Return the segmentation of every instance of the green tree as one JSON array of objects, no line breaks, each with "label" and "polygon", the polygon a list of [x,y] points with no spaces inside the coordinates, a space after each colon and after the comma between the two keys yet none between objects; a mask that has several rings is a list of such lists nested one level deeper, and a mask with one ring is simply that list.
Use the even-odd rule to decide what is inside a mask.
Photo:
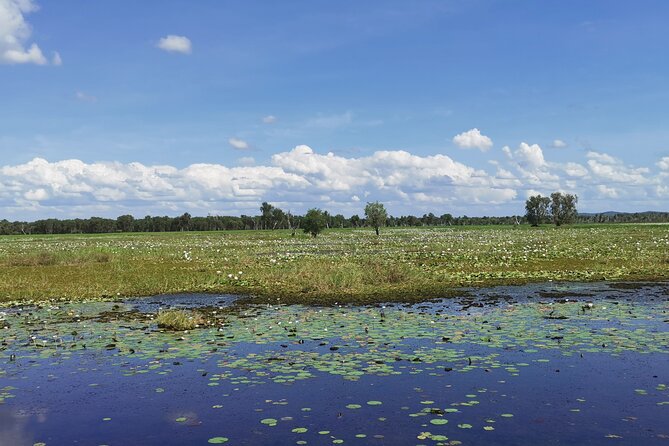
[{"label": "green tree", "polygon": [[548,213],[548,209],[551,202],[550,198],[539,195],[535,195],[528,198],[525,205],[526,213],[526,217],[531,226],[537,226],[546,220]]},{"label": "green tree", "polygon": [[117,218],[116,222],[117,230],[123,232],[131,232],[134,228],[135,218],[131,215],[122,215]]},{"label": "green tree", "polygon": [[260,209],[261,213],[260,219],[261,223],[261,229],[267,229],[271,227],[272,213],[274,207],[270,204],[266,202],[262,202]]},{"label": "green tree", "polygon": [[187,212],[181,216],[177,218],[177,226],[180,231],[188,231],[190,226],[191,219],[191,215]]},{"label": "green tree", "polygon": [[368,224],[374,228],[377,236],[379,235],[379,229],[381,226],[385,226],[387,217],[387,212],[383,204],[376,201],[377,202],[370,203],[368,202],[365,208],[365,217]]},{"label": "green tree", "polygon": [[304,232],[310,234],[315,237],[326,228],[327,224],[327,215],[324,211],[314,208],[307,211],[306,215],[302,218],[301,225]]},{"label": "green tree", "polygon": [[551,194],[551,202],[550,207],[553,220],[556,226],[573,222],[577,214],[576,204],[578,201],[578,196],[571,194],[563,194],[559,192],[555,192]]}]

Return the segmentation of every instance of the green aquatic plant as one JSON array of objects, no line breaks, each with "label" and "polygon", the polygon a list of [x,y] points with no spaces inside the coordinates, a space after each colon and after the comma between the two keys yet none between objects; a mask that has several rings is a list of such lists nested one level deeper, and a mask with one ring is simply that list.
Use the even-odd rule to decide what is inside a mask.
[{"label": "green aquatic plant", "polygon": [[168,330],[178,331],[191,330],[199,326],[204,323],[204,319],[196,313],[182,310],[166,310],[159,312],[156,321],[158,327]]}]

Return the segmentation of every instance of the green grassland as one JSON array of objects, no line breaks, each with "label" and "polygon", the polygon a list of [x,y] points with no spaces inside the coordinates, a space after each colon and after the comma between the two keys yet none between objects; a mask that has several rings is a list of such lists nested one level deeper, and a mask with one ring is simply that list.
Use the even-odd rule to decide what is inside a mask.
[{"label": "green grassland", "polygon": [[259,302],[274,302],[322,304],[392,300],[415,300],[448,295],[460,287],[511,284],[544,281],[669,280],[669,225],[637,225],[615,224],[532,228],[527,226],[499,227],[386,228],[378,238],[372,229],[328,230],[315,239],[300,233],[292,237],[290,231],[244,231],[45,236],[0,236],[0,302],[24,302],[57,299],[80,300],[186,292],[203,292],[244,294]]}]

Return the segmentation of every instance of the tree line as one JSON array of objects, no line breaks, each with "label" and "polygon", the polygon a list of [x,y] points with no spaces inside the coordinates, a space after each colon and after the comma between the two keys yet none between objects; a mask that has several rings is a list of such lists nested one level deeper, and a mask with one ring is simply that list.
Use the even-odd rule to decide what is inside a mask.
[{"label": "tree line", "polygon": [[[124,232],[162,232],[279,229],[304,230],[307,213],[303,215],[296,215],[265,202],[260,206],[258,215],[192,217],[188,212],[176,217],[164,216],[146,216],[138,219],[131,215],[122,215],[114,219],[110,218],[93,217],[84,219],[42,219],[34,221],[16,221],[0,220],[0,235],[33,234],[107,233]],[[527,204],[535,197],[530,197],[526,203],[526,215],[469,217],[465,215],[456,217],[448,213],[439,215],[428,213],[421,216],[408,215],[398,216],[388,215],[381,203],[368,203],[367,207],[371,206],[366,214],[347,217],[341,214],[332,214],[325,210],[319,210],[319,218],[324,228],[357,228],[369,226],[377,230],[383,226],[396,227],[448,226],[494,225],[536,224],[553,222],[550,201],[547,208],[540,207],[538,220],[535,220],[534,214],[527,211]],[[570,220],[576,223],[652,223],[669,222],[669,212],[620,213],[609,212],[588,214],[570,213]],[[545,203],[548,197],[543,197],[540,203]]]}]

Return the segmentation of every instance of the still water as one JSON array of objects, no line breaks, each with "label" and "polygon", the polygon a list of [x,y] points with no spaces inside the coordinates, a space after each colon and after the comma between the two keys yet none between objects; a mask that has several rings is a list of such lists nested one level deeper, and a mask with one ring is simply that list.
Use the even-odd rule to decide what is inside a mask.
[{"label": "still water", "polygon": [[[669,283],[551,284],[464,290],[463,297],[411,305],[391,304],[368,307],[249,306],[231,296],[164,296],[120,302],[67,303],[5,308],[0,317],[0,445],[282,445],[301,444],[404,445],[476,445],[669,444]],[[200,312],[210,324],[188,332],[164,332],[152,321],[157,311],[177,307]]]}]

